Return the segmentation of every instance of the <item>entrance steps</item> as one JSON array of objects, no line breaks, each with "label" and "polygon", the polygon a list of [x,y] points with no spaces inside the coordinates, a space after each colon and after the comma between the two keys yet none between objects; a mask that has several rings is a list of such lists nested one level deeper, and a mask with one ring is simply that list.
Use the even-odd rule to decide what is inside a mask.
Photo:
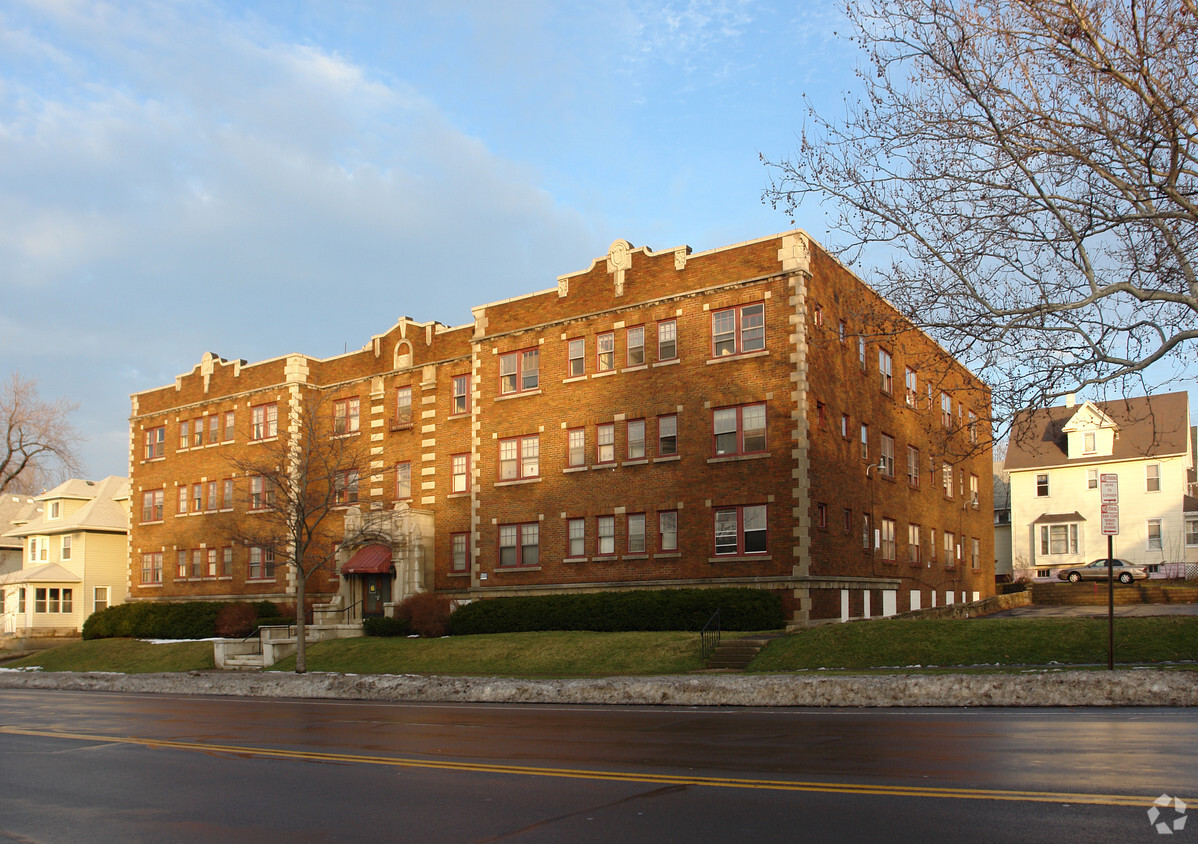
[{"label": "entrance steps", "polygon": [[768,642],[779,637],[776,635],[770,635],[728,639],[722,639],[713,651],[707,662],[707,669],[721,669],[731,671],[741,671],[745,669],[756,655],[763,649]]},{"label": "entrance steps", "polygon": [[[294,625],[261,627],[257,636],[241,639],[219,639],[214,642],[214,659],[216,668],[224,670],[260,670],[271,666],[296,652],[298,643]],[[349,623],[327,624],[310,624],[305,627],[305,640],[309,644],[330,639],[360,637],[364,635],[361,621]]]}]

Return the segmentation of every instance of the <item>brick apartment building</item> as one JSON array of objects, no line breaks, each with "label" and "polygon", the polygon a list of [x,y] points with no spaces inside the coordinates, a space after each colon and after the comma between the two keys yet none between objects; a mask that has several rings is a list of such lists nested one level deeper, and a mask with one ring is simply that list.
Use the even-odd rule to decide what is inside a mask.
[{"label": "brick apartment building", "polygon": [[456,328],[404,319],[359,350],[323,361],[298,354],[252,364],[209,355],[174,384],[132,395],[130,470],[133,492],[129,592],[132,600],[250,597],[286,601],[295,575],[262,550],[229,539],[229,519],[253,519],[258,481],[235,470],[236,459],[288,436],[304,406],[318,400],[335,416],[337,436],[361,438],[369,463],[343,483],[345,545],[337,550],[337,571],[314,575],[306,591],[320,601],[339,597],[355,614],[378,614],[419,589],[461,599],[568,591],[734,585],[778,591],[795,623],[888,614],[991,595],[994,589],[989,400],[987,388],[803,233],[795,231],[699,253],[685,247],[657,253],[619,241],[586,271],[560,276],[556,288],[476,307],[473,322]]}]

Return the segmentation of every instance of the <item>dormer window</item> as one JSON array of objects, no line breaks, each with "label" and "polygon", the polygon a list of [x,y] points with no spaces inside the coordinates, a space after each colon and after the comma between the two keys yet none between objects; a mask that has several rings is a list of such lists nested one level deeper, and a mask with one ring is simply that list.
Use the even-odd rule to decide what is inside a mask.
[{"label": "dormer window", "polygon": [[49,508],[48,519],[61,519],[61,502],[57,501],[51,501],[49,504]]},{"label": "dormer window", "polygon": [[1092,454],[1096,453],[1096,437],[1094,432],[1084,433],[1084,439],[1083,452],[1086,454]]}]

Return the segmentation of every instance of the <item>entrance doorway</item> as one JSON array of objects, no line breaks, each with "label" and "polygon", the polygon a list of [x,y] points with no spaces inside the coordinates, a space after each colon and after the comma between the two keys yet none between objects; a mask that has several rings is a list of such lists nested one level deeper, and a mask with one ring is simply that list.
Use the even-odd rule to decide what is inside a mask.
[{"label": "entrance doorway", "polygon": [[363,617],[382,617],[384,613],[384,602],[388,599],[390,575],[376,574],[367,574],[362,577],[363,589]]}]

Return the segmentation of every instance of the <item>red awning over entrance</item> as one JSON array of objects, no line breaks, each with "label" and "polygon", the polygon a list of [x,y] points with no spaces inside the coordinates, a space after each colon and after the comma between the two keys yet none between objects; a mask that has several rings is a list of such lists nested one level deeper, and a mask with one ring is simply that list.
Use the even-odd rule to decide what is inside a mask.
[{"label": "red awning over entrance", "polygon": [[392,565],[392,551],[390,547],[383,545],[371,545],[358,549],[341,569],[341,574],[384,574],[390,572]]}]

